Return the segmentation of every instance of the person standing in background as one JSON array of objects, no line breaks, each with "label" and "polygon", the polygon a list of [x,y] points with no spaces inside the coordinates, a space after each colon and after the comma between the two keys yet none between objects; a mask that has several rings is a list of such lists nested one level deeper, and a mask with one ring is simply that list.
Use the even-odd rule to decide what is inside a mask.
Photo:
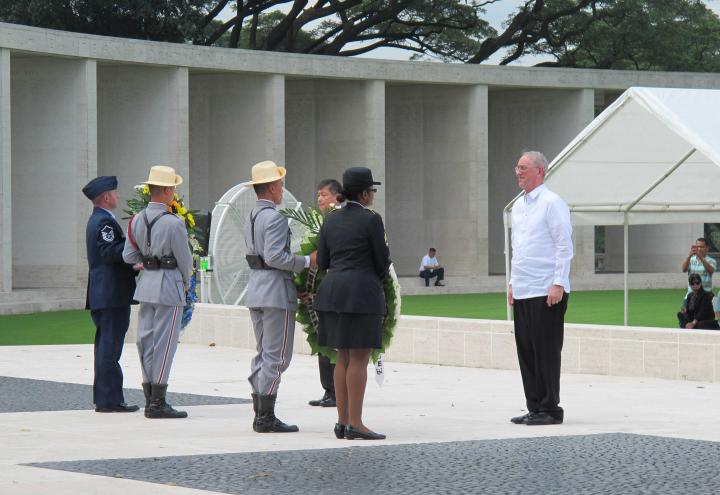
[{"label": "person standing in background", "polygon": [[[321,399],[309,401],[309,405],[313,406],[328,407],[336,407],[336,400],[334,382],[334,374],[335,366],[328,357],[318,353],[318,364],[321,384],[324,390],[324,394]],[[317,206],[321,213],[325,214],[340,206],[344,199],[341,193],[342,187],[340,183],[334,179],[324,179],[317,185]]]}]

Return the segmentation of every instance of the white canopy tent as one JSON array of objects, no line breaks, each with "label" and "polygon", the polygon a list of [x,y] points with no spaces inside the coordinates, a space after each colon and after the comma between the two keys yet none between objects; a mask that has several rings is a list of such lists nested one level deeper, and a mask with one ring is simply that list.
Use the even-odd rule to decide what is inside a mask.
[{"label": "white canopy tent", "polygon": [[[651,224],[720,222],[720,90],[653,88],[630,88],[586,127],[550,164],[545,181],[548,187],[567,202],[574,225],[624,225],[624,323],[628,325],[628,225]],[[522,197],[522,192],[504,208],[506,278],[510,277],[510,212],[515,201]],[[508,320],[512,316],[508,305]]]}]

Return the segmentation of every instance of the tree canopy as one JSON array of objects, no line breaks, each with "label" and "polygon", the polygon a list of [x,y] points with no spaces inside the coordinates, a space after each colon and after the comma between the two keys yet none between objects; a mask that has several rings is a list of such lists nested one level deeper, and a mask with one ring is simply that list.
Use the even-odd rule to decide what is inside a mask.
[{"label": "tree canopy", "polygon": [[555,58],[555,62],[544,64],[571,67],[621,69],[714,72],[720,70],[720,18],[700,0],[618,0],[604,4],[598,8],[591,23],[589,14],[584,12],[562,20],[552,27],[556,31],[532,48],[532,52],[548,54]]},{"label": "tree canopy", "polygon": [[0,0],[0,21],[95,34],[203,45],[340,56],[360,55],[382,47],[408,50],[414,59],[436,59],[455,62],[482,63],[493,57],[503,66],[529,54],[542,54],[554,59],[542,65],[603,68],[714,71],[720,67],[720,19],[699,0],[524,0],[499,28],[488,22],[486,9],[499,0],[304,0]]}]

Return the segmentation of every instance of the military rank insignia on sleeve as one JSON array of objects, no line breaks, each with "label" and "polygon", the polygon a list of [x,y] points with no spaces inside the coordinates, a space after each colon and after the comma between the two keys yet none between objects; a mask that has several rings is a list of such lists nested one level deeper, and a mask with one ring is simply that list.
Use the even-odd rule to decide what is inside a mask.
[{"label": "military rank insignia on sleeve", "polygon": [[102,239],[107,242],[112,242],[115,240],[115,236],[113,227],[109,225],[106,225],[106,226],[102,228],[100,232],[101,232]]}]

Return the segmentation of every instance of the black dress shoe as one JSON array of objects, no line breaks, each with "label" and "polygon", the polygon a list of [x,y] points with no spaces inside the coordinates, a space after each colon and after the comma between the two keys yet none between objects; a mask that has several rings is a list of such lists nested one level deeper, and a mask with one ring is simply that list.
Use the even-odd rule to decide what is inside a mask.
[{"label": "black dress shoe", "polygon": [[104,413],[127,412],[133,412],[138,411],[139,407],[135,405],[129,405],[122,403],[123,404],[113,405],[115,406],[97,407],[95,408],[95,412]]},{"label": "black dress shoe", "polygon": [[334,427],[334,433],[337,439],[342,439],[346,436],[345,435],[346,426],[342,424],[338,423],[336,423]]},{"label": "black dress shoe", "polygon": [[562,424],[563,419],[557,418],[548,413],[544,412],[539,412],[533,413],[525,420],[525,425],[547,425]]},{"label": "black dress shoe", "polygon": [[376,433],[371,431],[365,432],[360,431],[354,428],[350,425],[345,425],[345,438],[349,440],[359,439],[366,440],[381,440],[386,438],[386,436],[382,434]]},{"label": "black dress shoe", "polygon": [[510,421],[515,424],[525,424],[526,420],[533,414],[532,412],[528,412],[527,414],[520,416],[512,417]]},{"label": "black dress shoe", "polygon": [[438,282],[433,285],[443,287],[445,286],[445,284],[441,282]]},{"label": "black dress shoe", "polygon": [[336,400],[334,396],[326,392],[322,398],[318,400],[312,400],[308,402],[310,406],[331,407],[336,407]]}]

